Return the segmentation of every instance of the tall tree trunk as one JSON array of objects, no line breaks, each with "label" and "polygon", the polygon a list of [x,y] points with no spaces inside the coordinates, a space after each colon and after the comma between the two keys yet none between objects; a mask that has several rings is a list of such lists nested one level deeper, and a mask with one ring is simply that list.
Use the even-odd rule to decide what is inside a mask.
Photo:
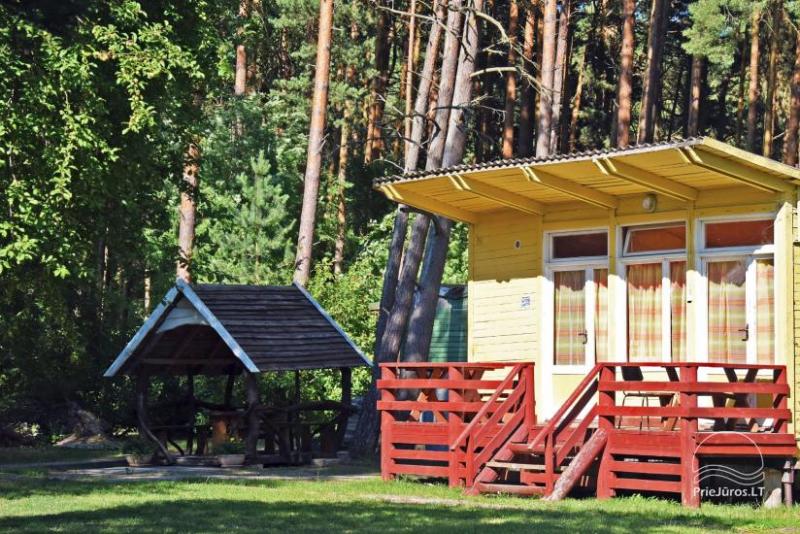
[{"label": "tall tree trunk", "polygon": [[404,157],[408,154],[413,122],[413,78],[416,68],[416,64],[418,45],[419,41],[416,29],[416,0],[411,0],[409,9],[410,17],[408,35],[408,47],[406,65],[406,76],[404,82],[405,86],[404,117]]},{"label": "tall tree trunk", "polygon": [[[510,70],[505,73],[505,100],[504,119],[501,154],[504,159],[512,158],[514,155],[514,134],[515,112],[517,97],[517,78],[515,70]],[[519,11],[517,0],[509,0],[509,11],[507,31],[509,41],[508,43],[507,66],[511,69],[516,69],[516,53]]]},{"label": "tall tree trunk", "polygon": [[742,137],[744,129],[745,87],[745,81],[747,74],[746,49],[747,41],[745,37],[741,36],[741,44],[739,58],[739,70],[738,93],[737,103],[736,126],[735,134],[736,146],[742,147]]},{"label": "tall tree trunk", "polygon": [[570,27],[571,4],[570,0],[563,0],[559,18],[553,87],[553,107],[550,132],[551,140],[550,152],[556,153],[559,149],[558,145],[560,137],[561,119],[565,93],[565,87],[568,79],[569,67],[569,49]]},{"label": "tall tree trunk", "polygon": [[537,2],[531,1],[525,11],[525,19],[523,49],[523,71],[525,75],[522,81],[522,96],[520,105],[518,138],[517,145],[517,156],[526,157],[531,155],[533,151],[533,136],[536,98],[534,87],[529,78],[535,75],[535,57],[536,13]]},{"label": "tall tree trunk", "polygon": [[234,94],[238,96],[246,95],[247,87],[247,56],[245,46],[243,42],[244,36],[244,24],[249,15],[250,6],[248,0],[240,0],[239,5],[239,26],[237,29],[237,38],[235,71]]},{"label": "tall tree trunk", "polygon": [[[377,323],[374,352],[376,364],[373,368],[373,380],[363,402],[353,442],[350,451],[355,456],[369,455],[375,450],[380,422],[375,408],[378,396],[375,383],[379,375],[379,363],[395,360],[404,334],[413,296],[413,287],[411,292],[405,291],[398,296],[398,286],[401,280],[412,276],[415,281],[425,240],[413,242],[414,235],[404,258],[403,251],[408,223],[408,209],[401,205],[396,212],[386,268],[384,272],[379,314]],[[428,106],[441,38],[446,6],[445,1],[435,1],[433,7],[435,19],[430,29],[423,66],[419,79],[413,115],[411,138],[407,140],[404,168],[406,172],[415,170],[418,165]],[[410,273],[401,274],[401,261],[405,272],[407,268]]]},{"label": "tall tree trunk", "polygon": [[[440,286],[446,262],[452,221],[443,217],[436,216],[437,221],[430,227],[426,253],[420,280],[420,296],[410,318],[406,346],[406,358],[412,361],[424,361],[428,359]],[[475,64],[479,39],[478,18],[472,11],[466,17],[458,63],[458,68],[451,100],[452,110],[449,116],[447,128],[446,148],[442,162],[444,168],[459,164],[463,157],[467,139],[467,132],[464,109],[470,104],[472,86],[471,79]],[[475,12],[482,12],[483,4],[482,0],[474,0],[472,7]]]},{"label": "tall tree trunk", "polygon": [[579,135],[578,131],[583,89],[584,77],[584,70],[586,67],[586,58],[588,45],[584,45],[578,69],[578,76],[574,95],[574,99],[570,118],[568,148],[571,153],[577,150],[577,140]]},{"label": "tall tree trunk", "polygon": [[543,16],[544,21],[541,65],[539,115],[537,125],[536,156],[543,157],[550,155],[550,132],[553,115],[554,81],[554,75],[556,48],[557,6],[557,0],[545,0]]},{"label": "tall tree trunk", "polygon": [[376,74],[372,81],[369,116],[365,154],[365,163],[369,164],[380,157],[383,147],[383,139],[381,130],[385,103],[385,94],[388,84],[390,53],[390,39],[391,19],[389,13],[389,7],[384,0],[377,3],[377,31],[375,43],[375,64]]},{"label": "tall tree trunk", "polygon": [[703,74],[705,58],[695,54],[692,58],[690,86],[688,107],[687,130],[687,136],[692,137],[699,135],[700,104],[702,95]]},{"label": "tall tree trunk", "polygon": [[630,144],[630,128],[632,112],[633,59],[634,47],[635,0],[623,0],[623,18],[622,41],[620,56],[620,67],[618,88],[617,107],[616,135],[617,147],[624,148]]},{"label": "tall tree trunk", "polygon": [[178,244],[178,258],[176,272],[177,277],[191,283],[191,263],[195,238],[197,203],[197,197],[199,189],[199,148],[194,142],[190,142],[184,155],[183,171],[182,176],[180,198],[180,210]]},{"label": "tall tree trunk", "polygon": [[330,54],[334,8],[334,0],[320,0],[319,31],[317,45],[314,86],[312,104],[306,167],[304,179],[304,188],[295,266],[294,281],[299,284],[305,286],[309,280],[313,247],[317,202],[319,189],[328,97],[330,66]]},{"label": "tall tree trunk", "polygon": [[786,128],[786,138],[784,142],[783,153],[783,162],[789,165],[796,166],[798,163],[798,152],[799,148],[798,137],[798,132],[800,128],[800,31],[796,31],[795,61],[790,85],[791,93],[790,108]]},{"label": "tall tree trunk", "polygon": [[778,41],[780,33],[782,18],[782,2],[779,1],[771,6],[772,14],[772,22],[770,30],[770,47],[768,59],[767,82],[767,92],[765,100],[764,129],[762,152],[765,157],[772,157],[775,123],[775,118],[777,75],[777,66],[779,54],[779,46]]},{"label": "tall tree trunk", "polygon": [[747,138],[747,148],[754,153],[757,149],[757,134],[759,87],[758,73],[759,65],[759,27],[761,11],[759,7],[755,6],[752,9],[750,35],[751,39],[750,48],[750,57],[749,78],[748,101]]},{"label": "tall tree trunk", "polygon": [[651,143],[654,138],[655,117],[657,108],[657,102],[658,88],[662,85],[661,74],[661,63],[664,44],[664,22],[667,16],[666,10],[669,2],[662,0],[652,0],[648,36],[647,68],[645,77],[642,103],[639,120],[639,125],[637,136],[637,143]]}]

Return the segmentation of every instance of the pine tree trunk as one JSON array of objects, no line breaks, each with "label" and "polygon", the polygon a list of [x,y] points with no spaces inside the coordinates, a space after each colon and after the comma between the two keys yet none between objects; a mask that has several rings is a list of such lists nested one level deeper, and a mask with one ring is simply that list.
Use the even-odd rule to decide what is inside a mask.
[{"label": "pine tree trunk", "polygon": [[796,166],[798,163],[798,152],[799,148],[798,137],[798,131],[800,128],[800,31],[796,31],[796,38],[795,59],[790,86],[791,92],[790,108],[786,128],[786,138],[784,142],[783,153],[783,162],[789,165]]},{"label": "pine tree trunk", "polygon": [[565,88],[568,79],[569,67],[569,49],[570,27],[571,4],[570,0],[563,0],[559,18],[553,88],[553,107],[551,123],[551,142],[550,151],[554,153],[558,152],[560,135],[562,109],[564,104]]},{"label": "pine tree trunk", "polygon": [[575,91],[569,126],[568,148],[571,153],[577,150],[577,145],[579,122],[582,100],[584,77],[584,70],[586,66],[586,58],[588,45],[584,45],[578,69],[578,76]]},{"label": "pine tree trunk", "polygon": [[748,97],[747,142],[747,148],[754,153],[757,149],[757,134],[759,87],[758,73],[759,65],[759,33],[760,11],[759,7],[753,7],[751,19],[750,38],[751,36],[750,53],[749,82]]},{"label": "pine tree trunk", "polygon": [[622,41],[620,57],[620,67],[618,88],[617,107],[616,135],[617,147],[624,148],[630,144],[630,130],[632,110],[633,65],[634,45],[635,0],[623,0],[623,18]]},{"label": "pine tree trunk", "polygon": [[779,54],[779,46],[778,42],[782,20],[781,14],[782,10],[781,2],[777,2],[771,6],[772,12],[772,17],[770,47],[768,59],[767,82],[767,92],[765,100],[764,129],[762,152],[765,157],[772,157],[775,123],[775,115],[777,76],[777,66]]},{"label": "pine tree trunk", "polygon": [[[447,257],[452,220],[437,216],[437,220],[430,227],[425,258],[419,284],[420,288],[419,298],[410,318],[405,353],[405,358],[410,361],[428,361],[439,291]],[[452,111],[449,117],[447,128],[446,149],[442,162],[444,168],[459,164],[462,160],[466,146],[467,130],[464,110],[470,104],[472,84],[471,77],[474,70],[474,59],[477,53],[479,34],[477,16],[470,12],[466,18],[454,90],[451,98]],[[482,0],[474,0],[472,7],[476,11],[482,11]]]},{"label": "pine tree trunk", "polygon": [[404,145],[404,157],[408,154],[413,122],[413,78],[416,67],[417,54],[419,42],[416,27],[416,0],[411,0],[409,10],[411,14],[409,23],[408,38],[408,47],[406,63],[406,73],[404,81],[405,86],[404,115],[404,130],[403,135],[405,140]]},{"label": "pine tree trunk", "polygon": [[662,85],[661,74],[661,64],[664,41],[664,22],[667,15],[665,11],[666,0],[652,0],[648,36],[647,69],[644,84],[644,89],[637,136],[637,143],[648,143],[653,142],[658,88]]},{"label": "pine tree trunk", "polygon": [[245,21],[249,15],[249,8],[250,10],[249,0],[240,0],[239,7],[239,13],[240,24],[237,30],[237,36],[238,42],[236,48],[235,79],[234,86],[234,94],[238,96],[242,96],[246,94],[247,86],[247,56],[245,46],[242,41],[244,37],[244,30],[243,26]]},{"label": "pine tree trunk", "polygon": [[533,85],[527,77],[534,76],[535,66],[536,7],[536,2],[532,2],[527,6],[524,30],[523,55],[523,70],[526,74],[522,81],[522,96],[520,105],[518,138],[517,143],[517,156],[522,157],[530,156],[533,152],[533,137],[536,97]]},{"label": "pine tree trunk", "polygon": [[[342,121],[340,132],[336,201],[337,209],[337,230],[334,245],[334,255],[333,266],[334,274],[339,275],[343,272],[344,253],[346,238],[346,193],[348,168],[350,153],[351,129],[351,123],[353,111],[353,104],[350,99],[346,99],[343,106]],[[354,87],[356,75],[354,65],[350,64],[345,67],[345,80],[348,86]],[[350,36],[352,42],[356,42],[358,35],[357,24],[352,22]]]},{"label": "pine tree trunk", "polygon": [[330,66],[330,54],[334,9],[334,0],[321,0],[320,7],[319,32],[318,36],[313,97],[312,101],[306,169],[304,179],[304,188],[295,266],[294,281],[303,286],[307,285],[310,276],[317,203],[319,190],[328,97]]},{"label": "pine tree trunk", "polygon": [[176,273],[177,277],[187,282],[191,282],[191,262],[195,237],[197,204],[197,197],[199,189],[199,147],[193,142],[189,143],[184,158],[180,198],[180,210],[178,244],[178,257]]},{"label": "pine tree trunk", "polygon": [[743,123],[744,119],[745,97],[745,80],[747,75],[746,48],[747,43],[746,38],[741,37],[741,45],[739,57],[739,72],[738,93],[737,104],[736,127],[735,135],[736,141],[736,146],[742,147],[742,135],[744,130]]},{"label": "pine tree trunk", "polygon": [[[517,81],[516,72],[513,70],[505,73],[505,103],[501,153],[502,157],[507,159],[514,157],[514,134],[515,112],[517,97]],[[516,69],[516,53],[519,11],[517,0],[509,0],[509,11],[507,33],[509,41],[508,45],[507,66],[512,69]]]},{"label": "pine tree trunk", "polygon": [[550,133],[553,115],[554,81],[554,75],[556,48],[557,6],[557,0],[545,0],[543,17],[544,21],[541,68],[541,82],[538,123],[537,121],[537,129],[536,156],[543,157],[550,155]]},{"label": "pine tree trunk", "polygon": [[690,86],[688,107],[687,130],[687,137],[693,137],[699,134],[700,105],[702,94],[702,90],[703,74],[705,58],[695,54],[692,58]]},{"label": "pine tree trunk", "polygon": [[375,42],[375,64],[376,74],[372,81],[369,115],[365,153],[365,164],[369,164],[380,157],[383,147],[383,141],[381,127],[385,105],[384,99],[388,84],[390,53],[390,38],[391,21],[386,3],[382,1],[377,3],[377,32]]}]

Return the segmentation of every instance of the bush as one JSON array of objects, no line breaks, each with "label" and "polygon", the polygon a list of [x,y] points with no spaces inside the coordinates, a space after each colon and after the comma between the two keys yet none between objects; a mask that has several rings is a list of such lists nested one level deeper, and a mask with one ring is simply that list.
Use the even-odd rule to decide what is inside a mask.
[{"label": "bush", "polygon": [[231,440],[214,446],[214,453],[218,455],[233,454],[244,454],[245,450],[244,443],[238,440]]},{"label": "bush", "polygon": [[154,444],[147,440],[140,438],[132,439],[125,441],[121,448],[121,453],[128,455],[137,455],[141,456],[151,454],[154,452],[155,448]]}]

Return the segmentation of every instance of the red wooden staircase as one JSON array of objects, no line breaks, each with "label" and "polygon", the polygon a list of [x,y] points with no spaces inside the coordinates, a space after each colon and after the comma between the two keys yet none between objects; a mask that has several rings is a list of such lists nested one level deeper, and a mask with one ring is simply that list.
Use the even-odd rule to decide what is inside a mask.
[{"label": "red wooden staircase", "polygon": [[[415,364],[411,379],[402,364],[383,365],[384,378],[378,385],[382,393],[382,469],[385,479],[400,474],[447,477],[452,485],[463,485],[469,493],[505,493],[562,498],[578,488],[595,493],[598,498],[609,498],[620,492],[642,492],[679,495],[684,505],[699,506],[704,470],[733,459],[773,458],[788,462],[796,452],[795,436],[788,433],[788,388],[786,366],[682,363],[601,363],[593,368],[544,426],[535,423],[533,364],[491,364],[463,364],[458,368],[432,364]],[[397,392],[416,388],[412,400],[397,401]],[[506,373],[502,381],[485,380],[484,373]],[[431,422],[426,423],[422,410],[432,410]],[[636,368],[636,381],[622,368]],[[434,388],[445,388],[448,395],[437,395]],[[656,400],[656,405],[649,405],[645,399]]]}]

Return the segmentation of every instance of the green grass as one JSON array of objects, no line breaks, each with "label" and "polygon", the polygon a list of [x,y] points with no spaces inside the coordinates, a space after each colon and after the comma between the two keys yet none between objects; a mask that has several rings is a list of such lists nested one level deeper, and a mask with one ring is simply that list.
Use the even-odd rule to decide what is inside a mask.
[{"label": "green grass", "polygon": [[72,449],[57,447],[16,447],[10,448],[0,447],[0,469],[3,465],[10,464],[83,461],[100,458],[117,457],[122,457],[117,451],[109,450],[77,449]]},{"label": "green grass", "polygon": [[[655,532],[792,531],[800,526],[800,509],[764,510],[741,506],[705,506],[699,510],[682,509],[678,503],[642,498],[623,498],[602,502],[592,499],[547,503],[531,499],[490,497],[464,498],[460,491],[436,485],[400,481],[388,483],[375,479],[355,481],[265,481],[241,483],[203,481],[181,482],[63,482],[34,477],[3,479],[0,475],[0,532],[120,532],[239,531],[308,532],[402,532],[463,533],[488,531],[509,532]],[[454,506],[442,502],[417,504],[402,502],[412,498],[458,500],[462,502]]]}]

